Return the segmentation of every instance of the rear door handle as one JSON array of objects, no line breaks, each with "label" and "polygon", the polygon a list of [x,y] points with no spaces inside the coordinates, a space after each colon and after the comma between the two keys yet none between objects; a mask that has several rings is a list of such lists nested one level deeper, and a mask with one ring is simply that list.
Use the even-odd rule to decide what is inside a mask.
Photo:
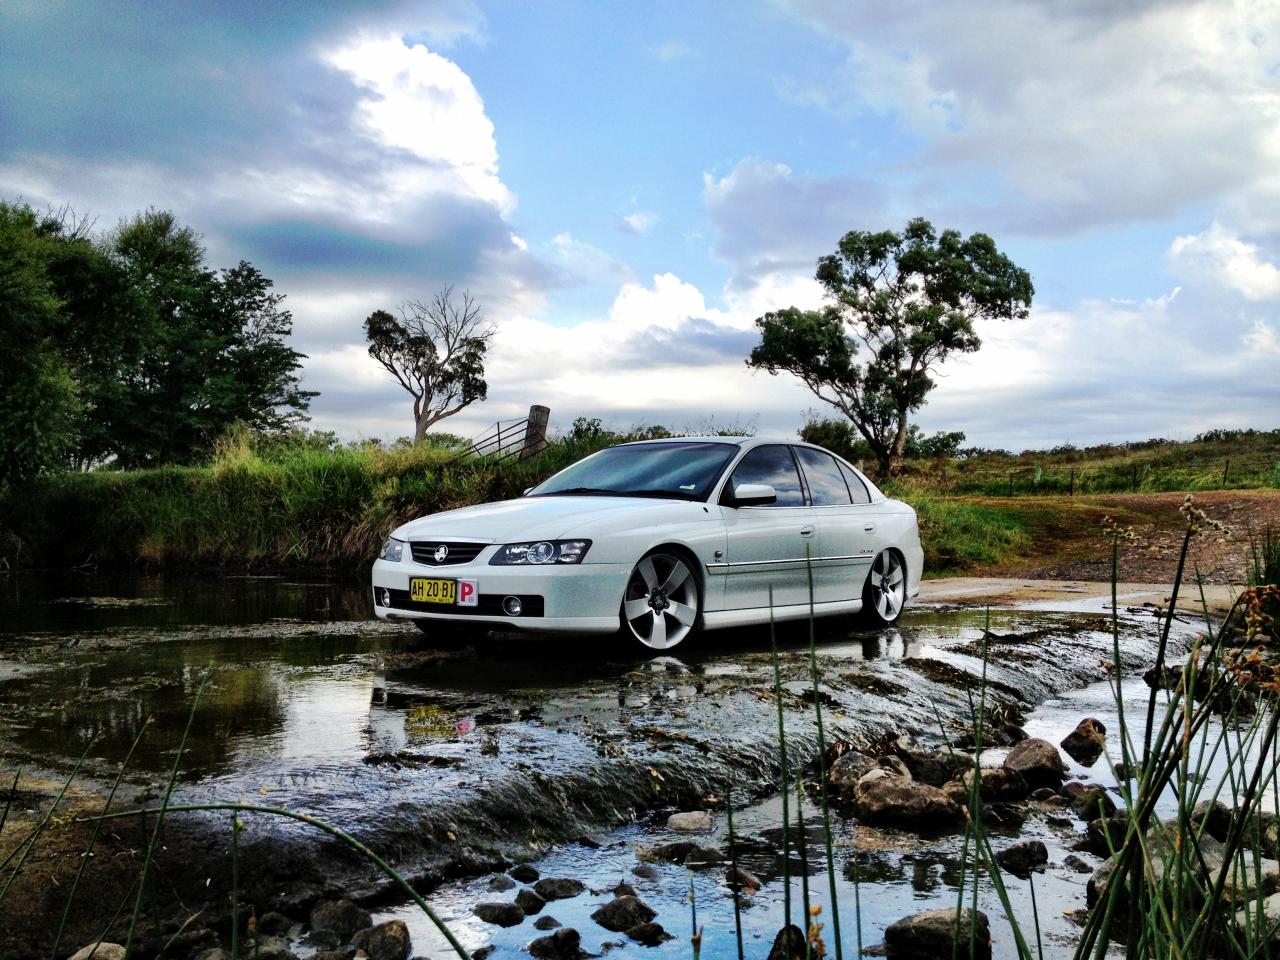
[{"label": "rear door handle", "polygon": [[814,527],[810,525],[805,525],[807,526],[802,527],[799,534],[803,537],[811,537],[814,533]]},{"label": "rear door handle", "polygon": [[869,523],[864,525],[864,531],[870,533],[874,533],[876,528],[874,523]]}]

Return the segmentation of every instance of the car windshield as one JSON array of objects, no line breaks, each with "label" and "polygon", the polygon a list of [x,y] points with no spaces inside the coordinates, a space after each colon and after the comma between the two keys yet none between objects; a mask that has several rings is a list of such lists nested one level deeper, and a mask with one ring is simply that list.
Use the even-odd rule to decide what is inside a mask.
[{"label": "car windshield", "polygon": [[738,449],[734,444],[711,442],[674,442],[625,445],[609,448],[572,465],[533,489],[529,495],[569,495],[640,496],[703,500]]}]

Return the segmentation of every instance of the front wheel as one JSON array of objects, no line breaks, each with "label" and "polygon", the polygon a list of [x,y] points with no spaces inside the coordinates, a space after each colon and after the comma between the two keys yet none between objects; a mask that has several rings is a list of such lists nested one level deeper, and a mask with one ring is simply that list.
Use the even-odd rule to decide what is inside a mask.
[{"label": "front wheel", "polygon": [[862,617],[870,625],[878,627],[891,625],[899,619],[906,600],[906,567],[896,551],[886,550],[876,556],[863,589]]},{"label": "front wheel", "polygon": [[700,597],[697,579],[686,560],[678,555],[656,550],[642,558],[636,565],[627,583],[621,607],[623,630],[645,647],[654,650],[670,650],[685,640],[695,631],[700,610]]}]

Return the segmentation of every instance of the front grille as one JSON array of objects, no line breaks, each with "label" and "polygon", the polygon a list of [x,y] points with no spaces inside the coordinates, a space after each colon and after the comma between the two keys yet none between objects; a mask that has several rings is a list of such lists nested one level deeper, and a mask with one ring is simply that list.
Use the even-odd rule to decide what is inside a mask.
[{"label": "front grille", "polygon": [[[479,594],[477,606],[469,607],[413,601],[408,590],[389,589],[390,606],[396,609],[428,612],[451,615],[508,616],[502,609],[502,602],[508,594]],[[522,602],[523,608],[520,617],[509,617],[512,621],[532,617],[542,617],[544,613],[544,597],[537,595],[517,595]]]},{"label": "front grille", "polygon": [[[487,544],[460,542],[423,541],[410,541],[410,547],[413,560],[417,563],[432,566],[445,566],[471,563],[486,548]],[[437,551],[442,547],[446,549],[447,554],[443,560],[436,560]]]}]

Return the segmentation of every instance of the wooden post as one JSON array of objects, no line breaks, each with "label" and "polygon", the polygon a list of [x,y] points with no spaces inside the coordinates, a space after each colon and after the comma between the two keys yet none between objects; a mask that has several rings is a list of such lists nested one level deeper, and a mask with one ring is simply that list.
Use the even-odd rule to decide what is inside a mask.
[{"label": "wooden post", "polygon": [[1012,497],[1014,496],[1014,473],[1011,471],[1009,475],[1009,496]]},{"label": "wooden post", "polygon": [[1224,463],[1223,477],[1222,482],[1222,486],[1225,488],[1228,482],[1229,458],[1227,458]]},{"label": "wooden post", "polygon": [[1070,476],[1070,495],[1073,496],[1075,495],[1075,470],[1072,466]]},{"label": "wooden post", "polygon": [[1138,487],[1138,469],[1136,463],[1132,468],[1132,475],[1131,490],[1136,491]]},{"label": "wooden post", "polygon": [[524,460],[536,455],[546,446],[546,433],[549,420],[549,408],[541,405],[532,405],[529,411],[520,459]]}]

